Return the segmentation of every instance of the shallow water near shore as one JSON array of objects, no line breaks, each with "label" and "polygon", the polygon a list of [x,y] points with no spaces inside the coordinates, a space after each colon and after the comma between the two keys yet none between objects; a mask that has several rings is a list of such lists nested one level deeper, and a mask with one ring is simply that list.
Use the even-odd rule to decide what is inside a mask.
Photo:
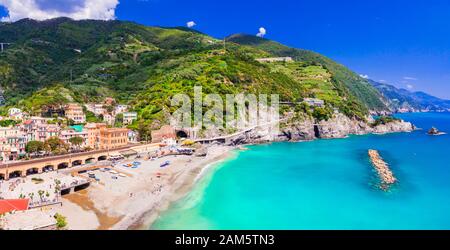
[{"label": "shallow water near shore", "polygon": [[[213,168],[206,175],[186,197],[175,203],[152,225],[151,229],[450,229],[450,135],[427,136],[428,129],[434,126],[445,132],[450,132],[450,113],[425,113],[423,114],[403,114],[398,116],[424,129],[411,133],[403,133],[383,135],[352,136],[346,139],[327,140],[299,143],[277,143],[266,145],[251,146],[249,151],[237,151],[237,157],[223,163],[219,167]],[[377,177],[367,155],[368,149],[376,149],[389,164],[399,182],[389,193],[376,189]]]}]

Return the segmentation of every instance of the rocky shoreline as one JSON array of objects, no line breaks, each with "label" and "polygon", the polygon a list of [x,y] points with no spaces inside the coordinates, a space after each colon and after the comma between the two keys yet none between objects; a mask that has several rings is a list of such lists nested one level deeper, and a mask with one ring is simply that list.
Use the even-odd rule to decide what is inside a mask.
[{"label": "rocky shoreline", "polygon": [[258,144],[274,142],[282,142],[289,141],[293,142],[308,141],[319,139],[332,139],[345,138],[351,135],[382,134],[405,132],[411,132],[417,129],[412,123],[401,120],[395,120],[386,124],[380,124],[376,126],[372,126],[373,118],[369,117],[367,122],[351,119],[342,114],[338,113],[327,121],[316,122],[311,118],[306,118],[301,122],[281,123],[279,133],[273,133],[271,128],[257,128],[232,140],[232,145]]}]

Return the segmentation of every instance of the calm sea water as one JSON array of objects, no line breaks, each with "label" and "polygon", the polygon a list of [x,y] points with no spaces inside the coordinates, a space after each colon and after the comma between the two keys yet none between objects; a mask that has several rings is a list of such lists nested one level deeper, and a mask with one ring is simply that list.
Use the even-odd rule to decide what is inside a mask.
[{"label": "calm sea water", "polygon": [[[329,140],[321,140],[303,143],[278,143],[269,145],[251,146],[251,150],[238,152],[236,157],[212,169],[188,196],[176,203],[153,225],[151,229],[450,229],[450,135],[435,137],[426,135],[427,130],[436,125],[440,130],[450,132],[450,113],[441,114],[429,113],[398,115],[426,130],[409,133],[382,135],[353,136],[347,139]],[[383,192],[374,187],[377,179],[367,155],[367,149],[377,149],[391,166],[400,182],[390,193]]]}]

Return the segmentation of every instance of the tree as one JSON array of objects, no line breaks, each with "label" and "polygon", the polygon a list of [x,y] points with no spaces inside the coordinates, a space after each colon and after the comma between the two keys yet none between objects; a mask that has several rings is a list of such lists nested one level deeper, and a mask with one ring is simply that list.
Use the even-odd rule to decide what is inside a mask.
[{"label": "tree", "polygon": [[382,116],[375,119],[375,121],[370,125],[373,127],[375,127],[379,125],[385,125],[392,122],[394,122],[400,120],[391,116]]},{"label": "tree", "polygon": [[319,121],[325,120],[329,120],[332,116],[332,112],[329,108],[325,108],[317,107],[316,109],[315,107],[313,114],[312,114],[314,118],[315,118]]},{"label": "tree", "polygon": [[43,201],[43,197],[45,193],[45,191],[41,190],[39,190],[38,193],[39,196],[41,201]]},{"label": "tree", "polygon": [[67,119],[66,121],[66,125],[69,126],[71,126],[76,125],[75,121],[72,119]]},{"label": "tree", "polygon": [[58,213],[56,213],[54,217],[56,221],[56,225],[58,229],[62,229],[66,227],[67,225],[66,217],[65,217]]},{"label": "tree", "polygon": [[86,116],[86,121],[89,123],[99,123],[103,121],[103,117],[101,118],[97,117],[93,112],[87,111],[85,112]]},{"label": "tree", "polygon": [[74,146],[77,148],[78,148],[84,143],[84,139],[82,137],[76,136],[77,137],[73,137],[69,139],[69,142]]},{"label": "tree", "polygon": [[123,127],[123,114],[120,114],[116,115],[115,121],[114,125],[115,123],[115,127],[119,127],[119,128]]},{"label": "tree", "polygon": [[0,127],[7,127],[14,126],[18,124],[18,122],[13,120],[1,120],[0,123]]},{"label": "tree", "polygon": [[151,131],[149,126],[146,122],[142,121],[140,121],[137,125],[137,129],[141,141],[150,141],[151,139]]},{"label": "tree", "polygon": [[44,149],[44,143],[39,141],[31,141],[27,143],[25,148],[26,152],[30,154],[34,153],[38,153],[39,151],[43,151]]},{"label": "tree", "polygon": [[110,105],[107,105],[106,107],[106,105],[102,108],[105,108],[107,112],[111,114],[114,110],[114,107]]},{"label": "tree", "polygon": [[62,140],[57,137],[52,137],[45,141],[44,146],[48,152],[49,151],[55,153],[61,153],[65,151],[68,151],[68,147]]}]

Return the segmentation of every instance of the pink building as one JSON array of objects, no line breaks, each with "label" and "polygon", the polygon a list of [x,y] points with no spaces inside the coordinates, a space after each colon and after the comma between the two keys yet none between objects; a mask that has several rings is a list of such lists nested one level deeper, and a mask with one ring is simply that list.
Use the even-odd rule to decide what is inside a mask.
[{"label": "pink building", "polygon": [[0,130],[0,161],[12,161],[16,160],[21,156],[25,156],[25,148],[27,141],[26,134],[18,127],[11,127],[5,128],[1,127]]},{"label": "pink building", "polygon": [[21,126],[22,130],[26,135],[27,141],[39,141],[43,142],[45,141],[51,137],[58,137],[61,129],[58,125],[54,124],[47,124],[45,119],[40,118],[42,119],[34,118],[36,119],[31,119],[24,122]]}]

